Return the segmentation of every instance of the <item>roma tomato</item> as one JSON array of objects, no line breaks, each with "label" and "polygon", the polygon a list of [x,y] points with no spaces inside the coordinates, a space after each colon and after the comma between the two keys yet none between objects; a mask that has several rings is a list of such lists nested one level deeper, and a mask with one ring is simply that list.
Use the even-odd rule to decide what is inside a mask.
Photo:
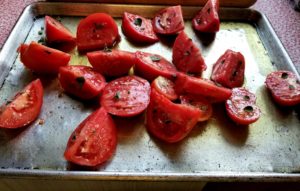
[{"label": "roma tomato", "polygon": [[196,15],[193,19],[192,21],[192,25],[195,30],[200,32],[209,33],[213,33],[219,31],[220,26],[220,22],[218,14],[219,8],[219,0],[208,0],[208,1],[205,5]]},{"label": "roma tomato", "polygon": [[178,70],[183,72],[186,73],[201,74],[203,72],[202,71],[206,70],[206,65],[202,56],[200,50],[192,41],[193,40],[189,38],[183,30],[177,37],[174,43],[173,48],[172,61]]},{"label": "roma tomato", "polygon": [[152,25],[152,21],[149,19],[147,19],[138,15],[133,14],[125,12],[124,11],[122,22],[122,28],[123,32],[126,36],[128,38],[132,41],[139,43],[154,43],[158,41],[159,41],[153,29]]},{"label": "roma tomato", "polygon": [[170,80],[166,78],[160,76],[156,78],[151,84],[152,89],[154,88],[157,92],[163,95],[167,98],[172,101],[176,100],[178,97],[178,95],[176,93],[174,88],[175,84]]},{"label": "roma tomato", "polygon": [[211,79],[217,83],[221,84],[223,86],[230,88],[238,87],[242,86],[244,81],[245,61],[244,56],[239,52],[235,52],[231,50],[227,50],[218,60],[213,66],[212,72]]},{"label": "roma tomato", "polygon": [[87,57],[90,63],[96,71],[106,76],[113,77],[117,77],[128,74],[129,70],[133,66],[135,62],[135,58],[134,53],[118,50],[105,50],[101,51],[96,51],[87,53]]},{"label": "roma tomato", "polygon": [[62,87],[65,91],[82,99],[89,99],[93,98],[97,96],[101,93],[104,88],[106,84],[105,79],[102,75],[94,71],[91,67],[85,66],[77,66],[73,65],[75,66],[69,66],[61,67],[59,70],[59,74],[58,78],[60,83]]},{"label": "roma tomato", "polygon": [[122,117],[129,117],[137,115],[143,112],[147,107],[149,103],[150,99],[150,86],[149,82],[139,77],[135,76],[125,76],[112,81],[106,85],[103,91],[100,102],[102,107],[103,107],[111,114]]},{"label": "roma tomato", "polygon": [[299,80],[295,74],[289,71],[276,71],[271,73],[267,76],[267,77],[265,82],[266,86],[269,90],[275,102],[283,106],[292,106],[296,105],[300,103],[300,84]]},{"label": "roma tomato", "polygon": [[231,97],[226,101],[225,107],[226,105],[226,110],[228,115],[235,123],[243,125],[248,125],[255,122],[259,119],[260,115],[260,110],[256,105],[256,96],[244,88],[233,88],[232,93]]},{"label": "roma tomato", "polygon": [[94,112],[90,115],[83,121],[79,125],[71,135],[68,141],[66,149],[64,153],[65,159],[71,162],[79,165],[88,166],[96,166],[106,161],[111,158],[114,153],[116,149],[117,142],[117,138],[116,127],[110,115],[106,112],[104,108],[100,108]]},{"label": "roma tomato", "polygon": [[174,65],[161,56],[160,55],[137,51],[135,54],[136,61],[135,62],[135,67],[134,69],[137,74],[150,81],[154,80],[157,76],[162,76],[166,78],[171,79],[175,76],[177,70],[176,69]]},{"label": "roma tomato", "polygon": [[179,4],[178,6],[174,6],[165,8],[159,11],[155,16],[153,20],[153,28],[156,33],[166,35],[174,35],[176,34],[184,29],[184,22],[182,14],[181,6]]},{"label": "roma tomato", "polygon": [[69,62],[71,57],[70,54],[65,53],[61,51],[39,44],[35,42],[31,42],[29,45],[23,44],[20,46],[18,50],[20,53],[21,62],[29,69],[35,72],[45,74],[57,74],[59,69],[59,67],[68,65]]},{"label": "roma tomato", "polygon": [[10,101],[0,107],[0,127],[3,128],[10,128],[10,129],[23,127],[33,122],[38,116],[41,110],[42,105],[43,101],[43,88],[40,80],[38,79],[29,84],[21,91]]},{"label": "roma tomato", "polygon": [[98,49],[102,49],[106,47],[111,47],[115,45],[119,40],[120,38],[117,25],[114,20],[110,15],[103,13],[95,13],[86,17],[85,19],[81,20],[77,28],[77,45],[79,52],[85,52],[94,50]]}]

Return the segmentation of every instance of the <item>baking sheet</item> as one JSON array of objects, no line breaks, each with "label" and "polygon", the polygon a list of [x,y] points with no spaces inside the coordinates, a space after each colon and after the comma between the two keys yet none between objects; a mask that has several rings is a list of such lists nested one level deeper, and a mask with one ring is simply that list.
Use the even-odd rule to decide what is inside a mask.
[{"label": "baking sheet", "polygon": [[[115,154],[110,161],[96,168],[91,169],[83,168],[67,163],[63,157],[67,140],[71,133],[83,119],[98,106],[91,102],[82,102],[63,93],[56,79],[42,78],[45,91],[44,102],[39,119],[28,127],[16,130],[0,130],[0,175],[5,176],[11,176],[34,177],[41,176],[78,179],[142,180],[160,181],[165,180],[197,181],[202,180],[288,180],[295,181],[300,180],[300,131],[299,110],[280,108],[274,104],[264,86],[264,80],[266,75],[277,68],[290,70],[297,72],[288,56],[265,17],[258,12],[248,9],[222,9],[220,14],[222,19],[221,28],[215,37],[196,35],[192,29],[189,20],[199,8],[195,7],[183,7],[183,11],[186,22],[185,32],[200,46],[208,68],[202,76],[209,78],[211,71],[212,65],[227,48],[242,52],[245,57],[246,63],[246,73],[244,86],[257,95],[257,102],[261,109],[262,115],[258,121],[248,127],[240,127],[231,122],[226,116],[223,105],[215,105],[214,110],[214,116],[207,122],[198,124],[187,138],[177,144],[166,144],[148,135],[144,127],[144,115],[139,116],[130,120],[116,118],[118,129],[118,146]],[[162,6],[64,3],[37,3],[28,7],[22,15],[4,46],[0,56],[0,68],[2,72],[0,76],[0,101],[3,103],[21,89],[29,82],[37,77],[21,65],[16,49],[20,43],[37,41],[42,37],[38,33],[44,24],[44,15],[59,16],[62,22],[75,34],[77,23],[86,15],[96,12],[105,12],[111,14],[117,21],[122,40],[115,48],[123,50],[133,51],[140,50],[160,54],[171,61],[171,43],[165,39],[160,43],[148,46],[136,46],[128,42],[121,31],[120,24],[123,11],[133,12],[151,18]],[[79,55],[74,50],[71,64],[88,64],[87,59]]]}]

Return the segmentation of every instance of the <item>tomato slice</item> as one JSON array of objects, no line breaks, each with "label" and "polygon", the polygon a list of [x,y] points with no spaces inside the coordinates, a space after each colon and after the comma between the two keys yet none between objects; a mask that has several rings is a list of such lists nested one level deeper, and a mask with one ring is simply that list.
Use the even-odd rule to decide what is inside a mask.
[{"label": "tomato slice", "polygon": [[186,34],[183,30],[177,37],[174,43],[173,48],[172,61],[178,70],[183,72],[186,73],[201,74],[203,72],[202,71],[206,70],[206,65],[202,56],[200,50]]},{"label": "tomato slice", "polygon": [[43,88],[40,80],[38,79],[29,84],[10,101],[0,107],[0,127],[3,128],[10,128],[10,129],[23,127],[33,122],[38,116],[41,110],[42,105],[43,101]]},{"label": "tomato slice", "polygon": [[300,84],[299,80],[295,74],[289,71],[277,71],[270,73],[267,77],[265,82],[266,86],[269,90],[270,91],[275,102],[283,106],[292,106],[296,105],[300,103]]},{"label": "tomato slice", "polygon": [[71,57],[70,54],[65,53],[61,51],[39,44],[35,42],[31,42],[29,45],[23,44],[20,46],[18,50],[20,53],[21,62],[29,69],[35,72],[45,74],[57,74],[59,69],[59,67],[68,65],[69,62]]},{"label": "tomato slice", "polygon": [[219,31],[220,26],[220,22],[218,14],[219,8],[219,0],[208,0],[204,7],[198,12],[194,18],[193,17],[192,24],[193,28],[197,31],[208,33],[213,33]]},{"label": "tomato slice", "polygon": [[123,32],[131,41],[139,43],[154,43],[159,41],[153,29],[151,20],[140,16],[140,15],[131,14],[131,13],[124,12],[123,17],[122,24],[122,28]]},{"label": "tomato slice", "polygon": [[226,110],[228,115],[232,120],[238,124],[244,125],[248,125],[255,122],[259,119],[260,115],[260,110],[255,104],[256,100],[256,96],[255,95],[244,88],[233,88],[231,97],[226,102]]},{"label": "tomato slice", "polygon": [[87,53],[87,56],[90,63],[96,71],[106,76],[113,77],[117,77],[128,74],[129,70],[133,66],[135,62],[135,58],[134,53],[118,50],[102,50],[104,51],[99,51],[91,52]]},{"label": "tomato slice", "polygon": [[227,50],[218,60],[213,66],[213,68],[212,72],[211,79],[217,83],[221,84],[223,86],[230,88],[238,87],[242,86],[244,81],[245,61],[244,56],[239,52],[235,52],[231,50]]},{"label": "tomato slice", "polygon": [[155,16],[153,20],[153,28],[156,33],[166,35],[172,35],[176,34],[184,29],[184,22],[182,14],[182,10],[180,5],[176,6],[174,6],[165,8],[159,11]]},{"label": "tomato slice", "polygon": [[77,28],[77,44],[79,52],[85,52],[94,50],[98,49],[102,49],[106,47],[111,47],[115,45],[119,40],[120,38],[117,25],[114,20],[111,16],[105,13],[95,13],[86,17],[85,19],[81,20]]},{"label": "tomato slice", "polygon": [[136,61],[135,62],[135,67],[134,69],[137,74],[150,81],[151,81],[158,77],[158,76],[162,76],[166,78],[171,79],[175,76],[177,70],[176,69],[174,65],[161,56],[160,55],[137,51],[135,54]]},{"label": "tomato slice", "polygon": [[112,157],[116,149],[117,141],[117,133],[115,124],[110,115],[106,112],[104,108],[100,108],[94,112],[90,115],[83,121],[79,125],[74,131],[71,135],[68,141],[66,149],[64,153],[65,159],[76,164],[86,166],[96,166],[103,163]]},{"label": "tomato slice", "polygon": [[178,96],[175,91],[174,86],[175,88],[175,84],[170,80],[166,78],[159,76],[153,81],[151,85],[152,89],[154,88],[157,92],[163,95],[170,100],[174,101],[175,100],[179,97]]},{"label": "tomato slice", "polygon": [[129,117],[137,115],[143,112],[147,107],[149,103],[150,99],[150,86],[149,82],[139,77],[135,76],[125,76],[112,81],[107,84],[103,91],[100,102],[102,106],[106,109],[108,113],[118,116],[123,117]]},{"label": "tomato slice", "polygon": [[106,84],[105,79],[102,75],[94,71],[91,67],[85,66],[78,66],[72,65],[74,66],[69,66],[61,67],[59,71],[59,75],[58,78],[62,87],[65,91],[82,99],[89,99],[93,98],[97,96],[101,93],[104,88]]}]

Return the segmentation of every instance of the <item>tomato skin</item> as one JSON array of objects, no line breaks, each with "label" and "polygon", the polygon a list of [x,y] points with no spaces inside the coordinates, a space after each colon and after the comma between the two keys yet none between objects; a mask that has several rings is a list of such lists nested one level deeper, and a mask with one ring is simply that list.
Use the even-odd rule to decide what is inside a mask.
[{"label": "tomato skin", "polygon": [[178,95],[176,93],[174,88],[175,84],[170,80],[166,78],[159,76],[151,83],[151,88],[156,90],[159,93],[163,95],[167,98],[172,101],[176,100],[178,97]]},{"label": "tomato skin", "polygon": [[105,79],[102,75],[94,71],[91,67],[85,66],[78,66],[72,65],[74,66],[69,66],[61,67],[59,71],[59,75],[58,78],[61,85],[64,90],[69,93],[84,100],[91,99],[97,96],[101,93],[104,88],[106,84]]},{"label": "tomato skin", "polygon": [[159,41],[153,29],[152,25],[152,21],[149,19],[147,19],[138,15],[133,14],[126,12],[124,12],[122,22],[122,28],[123,32],[127,38],[134,42],[141,43],[154,43]]},{"label": "tomato skin", "polygon": [[211,78],[214,81],[224,86],[229,88],[240,87],[242,86],[244,81],[245,61],[244,56],[239,52],[235,52],[231,50],[226,50],[226,51],[218,60],[213,66],[213,68]]},{"label": "tomato skin", "polygon": [[136,61],[135,62],[135,67],[134,69],[137,74],[150,81],[152,81],[159,76],[162,76],[169,79],[173,79],[177,71],[174,65],[161,56],[160,55],[137,51],[135,54]]},{"label": "tomato skin", "polygon": [[91,51],[99,49],[102,49],[106,47],[111,47],[115,45],[119,40],[120,38],[117,25],[114,20],[111,16],[105,13],[94,13],[81,20],[77,28],[77,47],[79,52],[84,52]]},{"label": "tomato skin", "polygon": [[174,43],[173,48],[172,61],[173,63],[179,71],[181,71],[185,73],[189,73],[200,74],[207,68],[199,48],[191,41],[193,40],[189,38],[183,30],[177,37]]},{"label": "tomato skin", "polygon": [[122,117],[130,117],[135,116],[143,112],[147,107],[149,103],[150,99],[150,85],[148,81],[139,77],[135,76],[125,76],[112,81],[108,83],[104,89],[100,100],[101,106],[105,108],[110,114]]},{"label": "tomato skin", "polygon": [[274,101],[280,105],[285,106],[294,106],[300,103],[300,84],[299,80],[295,74],[289,71],[276,71],[271,73],[266,77],[265,84],[269,91],[270,91]]},{"label": "tomato skin", "polygon": [[37,73],[46,74],[57,74],[59,69],[59,67],[68,65],[69,62],[71,57],[70,54],[65,53],[61,51],[39,44],[35,42],[32,42],[28,45],[22,44],[19,48],[18,50],[20,53],[21,62],[29,69]]},{"label": "tomato skin", "polygon": [[208,1],[205,5],[195,16],[192,21],[192,25],[195,30],[201,32],[207,33],[211,33],[218,32],[220,27],[220,22],[218,14],[219,8],[219,0],[208,0]]},{"label": "tomato skin", "polygon": [[116,127],[113,120],[110,115],[106,112],[104,108],[100,108],[88,116],[85,120],[81,122],[71,135],[68,141],[66,149],[64,153],[65,159],[76,164],[86,166],[96,166],[101,164],[111,158],[114,153],[116,149],[117,143],[117,132]]},{"label": "tomato skin", "polygon": [[255,105],[256,100],[256,96],[244,88],[233,88],[231,97],[227,100],[225,105],[228,116],[236,123],[242,125],[247,125],[251,124],[255,122],[259,119],[261,113],[259,108]]},{"label": "tomato skin", "polygon": [[11,129],[23,127],[33,122],[37,118],[40,113],[43,101],[43,87],[41,81],[38,79],[29,84],[12,99],[12,101],[5,104],[0,107],[0,128],[6,128]]},{"label": "tomato skin", "polygon": [[152,22],[153,28],[156,33],[166,35],[174,35],[183,30],[184,28],[184,22],[182,14],[181,6],[179,5],[175,6],[173,6],[165,8],[159,11],[155,16]]},{"label": "tomato skin", "polygon": [[106,76],[113,77],[117,77],[122,76],[128,74],[128,73],[130,69],[135,63],[135,57],[134,53],[118,50],[112,50],[110,51],[96,51],[87,53],[87,56],[90,63],[96,71]]}]

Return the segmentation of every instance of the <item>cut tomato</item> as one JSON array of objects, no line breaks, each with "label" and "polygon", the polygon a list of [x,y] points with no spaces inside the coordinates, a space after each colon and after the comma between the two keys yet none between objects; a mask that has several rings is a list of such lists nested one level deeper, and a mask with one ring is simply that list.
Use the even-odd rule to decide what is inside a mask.
[{"label": "cut tomato", "polygon": [[10,101],[0,107],[0,128],[18,128],[23,127],[33,122],[37,118],[40,113],[43,101],[43,88],[40,80],[38,79],[29,84]]},{"label": "cut tomato", "polygon": [[174,101],[175,100],[179,97],[178,96],[176,93],[174,88],[175,84],[170,80],[166,78],[159,76],[153,81],[151,85],[152,89],[154,88],[157,92],[163,95],[170,100]]},{"label": "cut tomato", "polygon": [[64,155],[65,159],[76,164],[86,166],[96,166],[106,161],[111,158],[114,153],[116,149],[117,142],[117,138],[116,127],[110,115],[106,112],[104,108],[100,108],[87,117],[84,121],[83,120],[71,135],[68,141],[66,149]]}]

